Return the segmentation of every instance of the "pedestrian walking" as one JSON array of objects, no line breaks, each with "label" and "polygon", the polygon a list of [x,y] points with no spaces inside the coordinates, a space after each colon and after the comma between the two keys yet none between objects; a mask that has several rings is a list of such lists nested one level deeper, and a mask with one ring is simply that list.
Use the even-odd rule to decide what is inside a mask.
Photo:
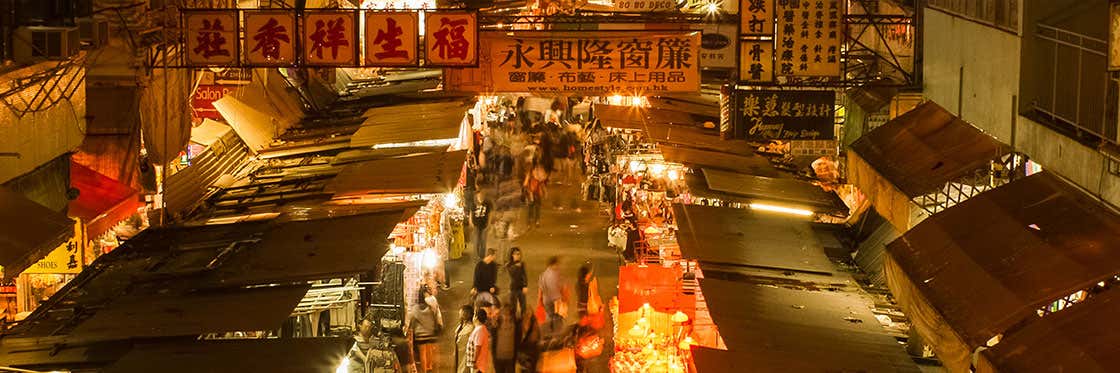
[{"label": "pedestrian walking", "polygon": [[523,181],[524,195],[529,208],[528,215],[528,222],[530,226],[539,227],[541,216],[541,205],[546,193],[545,187],[549,177],[549,173],[544,166],[538,162],[533,165]]},{"label": "pedestrian walking", "polygon": [[491,212],[493,208],[492,203],[480,193],[476,195],[476,202],[474,208],[471,213],[471,220],[475,229],[474,233],[475,254],[480,258],[484,256],[486,248],[487,229]]},{"label": "pedestrian walking", "polygon": [[459,315],[459,322],[455,332],[455,368],[454,373],[472,373],[471,366],[466,359],[467,355],[466,352],[470,337],[474,329],[473,318],[474,320],[474,307],[471,305],[465,305],[460,308]]},{"label": "pedestrian walking", "polygon": [[474,329],[469,338],[466,350],[466,361],[470,368],[469,373],[487,373],[491,372],[492,361],[491,348],[490,333],[487,327],[488,316],[486,312],[477,312],[475,315]]},{"label": "pedestrian walking", "polygon": [[516,306],[512,301],[502,306],[499,314],[497,331],[495,335],[496,342],[494,351],[495,373],[516,373],[516,367],[515,360],[517,352],[517,346],[521,341],[521,327],[519,322],[519,318],[516,313]]},{"label": "pedestrian walking", "polygon": [[417,356],[417,372],[426,373],[437,371],[437,364],[439,360],[438,347],[438,337],[443,327],[442,321],[437,310],[428,304],[426,289],[421,291],[416,303],[410,313],[407,329],[412,337],[414,348],[414,356]]},{"label": "pedestrian walking", "polygon": [[471,292],[475,302],[488,301],[497,305],[496,295],[498,291],[496,284],[497,280],[498,265],[495,261],[495,251],[492,247],[485,250],[485,256],[476,265]]},{"label": "pedestrian walking", "polygon": [[522,256],[522,250],[518,247],[511,247],[509,257],[506,264],[506,270],[510,279],[509,291],[510,289],[509,302],[514,308],[516,315],[520,315],[524,314],[527,308],[526,303],[526,296],[528,292],[528,287],[526,271]]},{"label": "pedestrian walking", "polygon": [[581,320],[591,315],[598,315],[602,310],[602,301],[599,293],[597,277],[595,275],[593,267],[590,262],[586,262],[578,269],[577,286],[577,300],[578,298],[577,309]]},{"label": "pedestrian walking", "polygon": [[559,270],[560,258],[555,256],[549,258],[547,268],[540,276],[538,283],[538,307],[543,307],[545,315],[545,327],[542,331],[542,335],[551,335],[562,328],[567,314],[568,291],[565,285],[564,279]]}]

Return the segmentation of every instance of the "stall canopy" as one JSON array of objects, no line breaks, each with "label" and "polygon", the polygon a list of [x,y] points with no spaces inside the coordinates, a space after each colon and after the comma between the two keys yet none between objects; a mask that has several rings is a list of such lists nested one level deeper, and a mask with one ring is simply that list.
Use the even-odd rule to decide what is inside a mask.
[{"label": "stall canopy", "polygon": [[751,175],[705,168],[703,172],[709,188],[715,191],[737,195],[761,202],[782,204],[805,209],[816,212],[830,212],[841,211],[845,209],[843,202],[835,193],[825,191],[819,187],[808,182],[795,179],[775,178]]},{"label": "stall canopy", "polygon": [[855,295],[840,292],[810,291],[706,278],[700,284],[710,312],[727,347],[727,351],[697,348],[695,360],[699,372],[721,372],[748,361],[751,372],[919,372],[918,368],[895,339],[886,333],[862,299]]},{"label": "stall canopy", "polygon": [[388,237],[394,226],[405,218],[403,209],[308,220],[305,215],[231,224],[153,228],[144,231],[115,250],[101,257],[11,332],[15,337],[40,337],[50,335],[87,335],[117,337],[138,336],[146,337],[192,335],[203,333],[270,329],[278,327],[302,297],[301,288],[278,285],[336,278],[375,271],[388,245]]},{"label": "stall canopy", "polygon": [[911,199],[942,190],[947,183],[987,168],[988,163],[1011,152],[1008,147],[933,102],[927,102],[869,132],[852,144],[848,167],[851,182],[872,198],[877,209],[901,230],[909,229]]},{"label": "stall canopy", "polygon": [[457,139],[468,108],[461,102],[443,102],[400,105],[390,107],[370,109],[362,126],[351,136],[351,146],[356,148],[369,147],[382,144],[403,144],[431,140]]},{"label": "stall canopy", "polygon": [[706,120],[689,113],[681,111],[662,109],[644,108],[632,106],[608,105],[595,105],[594,113],[604,127],[610,128],[639,130],[646,131],[652,127],[668,126],[693,127],[697,126]]},{"label": "stall canopy", "polygon": [[0,265],[3,269],[3,279],[7,280],[16,276],[70,238],[74,232],[74,222],[62,214],[51,210],[30,200],[20,194],[0,186],[0,223]]},{"label": "stall canopy", "polygon": [[222,373],[263,372],[284,373],[335,372],[354,342],[351,337],[335,337],[329,338],[265,339],[214,341],[192,341],[139,344],[114,364],[105,369],[104,373],[141,373],[152,372],[155,366],[158,371],[168,373],[194,373],[199,372]]},{"label": "stall canopy", "polygon": [[179,214],[187,212],[206,196],[210,187],[224,175],[232,174],[238,167],[242,166],[249,155],[248,149],[233,132],[227,132],[220,140],[213,142],[209,148],[192,161],[192,165],[167,177],[165,188],[164,201],[168,210],[171,214]]},{"label": "stall canopy", "polygon": [[986,359],[993,366],[993,370],[1007,372],[1048,371],[1091,372],[1113,372],[1120,364],[1120,333],[1115,333],[1115,317],[1120,314],[1120,293],[1113,290],[1098,295],[1068,309],[1034,322],[1004,339],[998,345],[982,352]]},{"label": "stall canopy", "polygon": [[702,263],[756,267],[822,273],[832,273],[834,266],[823,253],[821,241],[815,237],[819,234],[812,224],[804,219],[790,218],[743,209],[674,204],[674,215],[678,222],[678,242],[684,257],[698,260]]},{"label": "stall canopy", "polygon": [[80,218],[86,225],[86,235],[90,237],[97,237],[111,229],[114,225],[135,213],[145,204],[139,197],[137,191],[121,183],[84,166],[74,163],[70,169],[71,186],[79,190],[79,197],[69,202],[69,215]]},{"label": "stall canopy", "polygon": [[[888,284],[923,335],[930,336],[934,346],[950,367],[967,368],[970,351],[998,335],[1013,336],[1013,329],[1039,322],[1038,311],[1056,300],[1115,276],[1120,268],[1120,216],[1057,176],[1044,171],[972,198],[924,221],[888,246],[889,260],[887,264]],[[1098,330],[1118,331],[1114,321],[1094,326]]]},{"label": "stall canopy", "polygon": [[326,190],[339,195],[382,194],[394,194],[443,193],[450,192],[460,178],[466,155],[466,151],[455,151],[453,152],[441,152],[410,156],[353,163],[346,166],[327,186]]},{"label": "stall canopy", "polygon": [[740,173],[750,175],[776,178],[783,174],[772,166],[767,158],[752,154],[744,155],[705,150],[682,146],[675,146],[668,143],[659,147],[664,159],[669,162],[678,163],[694,168],[706,168]]}]

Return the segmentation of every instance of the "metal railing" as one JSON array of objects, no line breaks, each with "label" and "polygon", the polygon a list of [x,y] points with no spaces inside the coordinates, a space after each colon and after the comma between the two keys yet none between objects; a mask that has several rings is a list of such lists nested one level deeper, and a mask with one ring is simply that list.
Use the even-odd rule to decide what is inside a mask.
[{"label": "metal railing", "polygon": [[[1037,31],[1034,36],[1039,42],[1040,60],[1049,57],[1049,61],[1038,61],[1040,66],[1050,69],[1050,76],[1035,76],[1025,71],[1022,79],[1038,79],[1041,83],[1037,92],[1023,92],[1030,101],[1030,106],[1034,113],[1056,124],[1071,127],[1080,135],[1088,134],[1113,143],[1117,142],[1117,122],[1115,117],[1109,117],[1108,112],[1115,112],[1118,103],[1115,95],[1109,95],[1109,89],[1117,85],[1117,77],[1105,71],[1093,68],[1103,66],[1107,57],[1108,43],[1104,40],[1043,24],[1037,24]],[[1087,79],[1092,80],[1095,74],[1105,82],[1099,87],[1087,87],[1082,83]],[[1101,100],[1100,105],[1086,105],[1084,100]],[[1060,72],[1071,69],[1076,71],[1072,76]],[[1072,100],[1072,109],[1066,100]]]}]

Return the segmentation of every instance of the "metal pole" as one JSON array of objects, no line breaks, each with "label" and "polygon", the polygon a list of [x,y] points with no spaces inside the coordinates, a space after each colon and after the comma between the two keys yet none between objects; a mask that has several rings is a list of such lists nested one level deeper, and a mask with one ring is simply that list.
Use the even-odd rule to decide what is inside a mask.
[{"label": "metal pole", "polygon": [[964,94],[963,90],[964,78],[964,65],[961,65],[959,69],[958,92],[958,105],[957,116],[963,118],[963,98]]}]

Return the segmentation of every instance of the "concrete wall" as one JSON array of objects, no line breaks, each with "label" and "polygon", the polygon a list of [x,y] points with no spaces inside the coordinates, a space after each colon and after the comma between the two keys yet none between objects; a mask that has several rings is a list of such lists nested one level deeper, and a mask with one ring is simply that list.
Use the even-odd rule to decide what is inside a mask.
[{"label": "concrete wall", "polygon": [[[1021,39],[1017,35],[927,8],[924,12],[925,22],[923,35],[924,49],[924,89],[926,97],[959,114],[962,118],[1006,143],[1011,143],[1012,116],[1017,116],[1015,149],[1028,155],[1046,169],[1066,177],[1114,206],[1120,206],[1120,178],[1106,172],[1107,162],[1097,150],[1083,145],[1040,124],[1013,113],[1012,96],[1019,95]],[[963,90],[963,108],[958,108],[958,99]],[[964,66],[963,89],[959,88],[962,81],[960,71]]]}]

